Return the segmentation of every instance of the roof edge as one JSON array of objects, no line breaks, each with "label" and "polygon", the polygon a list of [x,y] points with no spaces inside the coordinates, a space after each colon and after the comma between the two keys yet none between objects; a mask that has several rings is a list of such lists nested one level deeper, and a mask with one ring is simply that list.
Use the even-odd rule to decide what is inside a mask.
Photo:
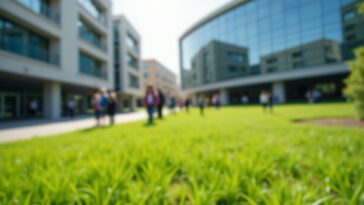
[{"label": "roof edge", "polygon": [[231,2],[230,2],[214,11],[209,14],[200,20],[196,23],[191,26],[186,32],[184,32],[180,38],[180,41],[198,28],[200,27],[214,18],[221,15],[238,6],[249,1],[250,0],[235,0]]}]

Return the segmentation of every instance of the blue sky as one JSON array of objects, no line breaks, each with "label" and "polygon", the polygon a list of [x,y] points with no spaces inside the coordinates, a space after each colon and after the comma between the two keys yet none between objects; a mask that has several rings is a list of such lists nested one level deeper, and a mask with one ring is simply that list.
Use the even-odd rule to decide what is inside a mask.
[{"label": "blue sky", "polygon": [[142,55],[144,59],[149,58],[154,58],[156,59],[179,75],[179,66],[178,39],[187,29],[202,18],[232,0],[113,0],[113,12],[115,15],[124,14],[139,32],[142,37]]}]

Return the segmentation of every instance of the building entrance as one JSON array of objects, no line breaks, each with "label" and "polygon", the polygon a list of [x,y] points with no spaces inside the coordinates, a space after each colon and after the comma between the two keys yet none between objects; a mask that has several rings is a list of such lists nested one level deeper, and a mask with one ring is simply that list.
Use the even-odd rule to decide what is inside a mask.
[{"label": "building entrance", "polygon": [[21,105],[20,104],[20,95],[16,93],[0,93],[0,119],[9,119],[16,118],[20,116]]}]

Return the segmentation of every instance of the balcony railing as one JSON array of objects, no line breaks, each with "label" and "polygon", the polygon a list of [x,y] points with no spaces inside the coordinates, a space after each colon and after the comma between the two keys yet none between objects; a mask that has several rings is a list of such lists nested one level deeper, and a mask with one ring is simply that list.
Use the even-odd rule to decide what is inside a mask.
[{"label": "balcony railing", "polygon": [[92,76],[104,79],[107,79],[107,70],[102,68],[96,67],[91,67],[83,66],[81,65],[80,69],[81,73],[88,74],[88,75],[92,75]]},{"label": "balcony railing", "polygon": [[52,8],[47,4],[43,3],[45,2],[41,2],[34,0],[15,0],[18,2],[34,12],[38,14],[48,18],[54,22],[58,24],[60,24],[60,14],[57,10]]},{"label": "balcony railing", "polygon": [[82,32],[79,32],[79,37],[85,41],[102,50],[106,52],[107,52],[107,44],[103,41],[96,38],[92,37],[92,35],[87,34],[89,33],[84,32],[80,31]]},{"label": "balcony railing", "polygon": [[19,42],[11,42],[1,41],[0,44],[0,49],[17,54],[37,60],[41,61],[55,65],[59,65],[60,63],[59,55],[54,52],[34,46],[27,44]]}]

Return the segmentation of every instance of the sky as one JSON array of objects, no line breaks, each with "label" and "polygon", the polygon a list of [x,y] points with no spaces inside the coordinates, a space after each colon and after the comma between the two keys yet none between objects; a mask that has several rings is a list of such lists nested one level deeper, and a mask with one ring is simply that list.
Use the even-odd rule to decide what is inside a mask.
[{"label": "sky", "polygon": [[148,59],[152,58],[157,60],[174,72],[179,76],[179,54],[178,41],[184,32],[201,19],[225,4],[232,0],[112,0],[113,4],[113,14],[115,15],[124,14],[133,25],[142,37],[142,55],[143,59]]}]

